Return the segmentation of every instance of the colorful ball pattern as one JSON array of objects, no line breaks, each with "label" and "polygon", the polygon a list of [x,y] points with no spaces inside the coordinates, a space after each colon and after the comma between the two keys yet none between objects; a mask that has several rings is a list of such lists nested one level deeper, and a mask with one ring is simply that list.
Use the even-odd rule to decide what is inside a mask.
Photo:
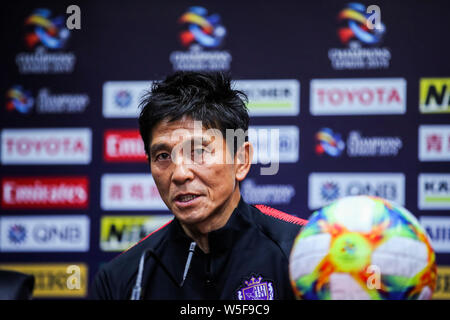
[{"label": "colorful ball pattern", "polygon": [[298,299],[338,300],[357,299],[364,300],[371,299],[375,300],[392,299],[398,300],[409,299],[430,299],[435,289],[437,272],[434,253],[428,236],[415,217],[405,208],[381,198],[365,196],[355,196],[342,198],[313,213],[308,223],[296,237],[290,256],[289,270],[292,287]]}]

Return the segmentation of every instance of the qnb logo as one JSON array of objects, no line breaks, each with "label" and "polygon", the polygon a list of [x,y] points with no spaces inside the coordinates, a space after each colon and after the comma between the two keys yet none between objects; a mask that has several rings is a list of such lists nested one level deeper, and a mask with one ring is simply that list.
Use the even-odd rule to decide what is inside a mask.
[{"label": "qnb logo", "polygon": [[[381,41],[386,29],[385,25],[380,20],[380,9],[376,6],[371,6],[367,8],[362,4],[356,3],[349,3],[338,15],[338,20],[344,25],[338,29],[338,35],[340,40],[343,44],[347,44],[352,40],[357,40],[365,44],[370,45],[378,44]],[[373,20],[376,20],[374,25]]]},{"label": "qnb logo", "polygon": [[51,10],[39,8],[35,10],[25,21],[25,27],[30,30],[26,33],[25,40],[27,46],[31,49],[35,47],[39,44],[41,44],[50,49],[62,49],[66,43],[70,35],[70,33],[68,29],[64,27],[66,21],[63,15],[51,18]]},{"label": "qnb logo", "polygon": [[32,96],[30,91],[26,91],[21,85],[16,85],[7,91],[6,96],[6,110],[11,112],[15,110],[23,114],[29,114],[31,111],[34,104],[34,99]]},{"label": "qnb logo", "polygon": [[382,197],[390,200],[398,198],[398,188],[396,184],[392,182],[376,183],[366,182],[354,181],[347,184],[346,195],[348,196],[369,195],[377,197]]},{"label": "qnb logo", "polygon": [[89,249],[89,229],[90,221],[88,217],[84,215],[64,216],[53,215],[49,216],[39,216],[33,215],[28,217],[18,216],[0,217],[0,252],[87,252]]},{"label": "qnb logo", "polygon": [[197,6],[189,8],[187,12],[182,15],[179,20],[179,23],[187,25],[187,30],[181,32],[179,36],[183,46],[188,47],[195,43],[197,43],[204,47],[213,48],[220,46],[226,34],[226,29],[221,23],[220,15],[216,14],[212,14],[208,16],[208,12],[205,8]]},{"label": "qnb logo", "polygon": [[320,189],[320,194],[323,200],[328,201],[332,201],[338,199],[340,196],[340,189],[338,184],[332,181],[328,181],[324,183]]},{"label": "qnb logo", "polygon": [[33,231],[33,237],[36,242],[45,244],[50,242],[55,241],[70,243],[79,243],[82,239],[82,233],[79,225],[68,225],[64,226],[58,225],[48,225],[42,224],[40,225],[36,225]]},{"label": "qnb logo", "polygon": [[334,133],[332,129],[328,128],[323,128],[318,132],[316,133],[315,137],[316,141],[316,145],[315,150],[316,154],[321,155],[325,153],[333,157],[339,157],[342,153],[345,147],[345,143],[342,140],[342,136],[338,133]]},{"label": "qnb logo", "polygon": [[22,225],[18,224],[14,224],[9,228],[8,233],[8,240],[13,244],[18,245],[22,244],[25,240],[27,236],[27,232],[26,228]]},{"label": "qnb logo", "polygon": [[116,92],[114,96],[114,101],[117,106],[121,108],[125,108],[129,107],[132,101],[132,97],[131,93],[127,90],[120,90]]},{"label": "qnb logo", "polygon": [[342,197],[364,195],[380,197],[397,203],[403,206],[405,197],[404,192],[405,178],[403,174],[395,173],[342,173],[329,172],[325,173],[311,173],[308,180],[308,205],[311,210],[315,210],[324,206]]}]

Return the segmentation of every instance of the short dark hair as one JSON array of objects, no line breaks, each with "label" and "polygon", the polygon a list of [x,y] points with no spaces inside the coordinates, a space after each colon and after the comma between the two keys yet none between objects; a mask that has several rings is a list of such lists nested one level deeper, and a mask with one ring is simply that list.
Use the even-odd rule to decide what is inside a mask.
[{"label": "short dark hair", "polygon": [[[204,128],[220,130],[224,138],[226,137],[226,129],[241,130],[248,133],[249,117],[246,105],[248,99],[245,93],[231,88],[231,77],[227,74],[220,72],[183,72],[179,71],[169,76],[161,82],[154,82],[150,90],[144,94],[140,103],[141,112],[139,118],[140,133],[144,143],[145,151],[150,160],[149,144],[152,138],[151,133],[153,128],[162,120],[175,121],[181,119],[184,115],[190,116],[193,120],[202,121]],[[235,141],[232,153],[236,150],[237,146]],[[245,141],[249,140],[246,133]]]}]

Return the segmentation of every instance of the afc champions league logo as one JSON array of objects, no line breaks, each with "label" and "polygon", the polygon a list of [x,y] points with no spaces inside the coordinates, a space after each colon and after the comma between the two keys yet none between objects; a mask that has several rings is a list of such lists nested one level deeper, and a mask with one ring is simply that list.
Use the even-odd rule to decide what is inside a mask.
[{"label": "afc champions league logo", "polygon": [[185,47],[189,47],[194,44],[197,43],[203,47],[210,48],[215,48],[220,46],[226,34],[226,29],[221,23],[220,15],[216,14],[208,15],[207,9],[197,6],[189,7],[188,11],[181,16],[178,22],[181,24],[186,25],[187,30],[180,31],[179,37],[181,44]]},{"label": "afc champions league logo", "polygon": [[209,14],[207,9],[199,6],[191,7],[179,17],[178,22],[182,27],[182,31],[178,33],[178,38],[181,44],[187,51],[175,51],[170,54],[170,62],[172,63],[174,71],[229,71],[232,58],[230,53],[224,50],[218,51],[217,49],[223,46],[224,40],[227,34],[226,29],[222,23],[220,14]]},{"label": "afc champions league logo", "polygon": [[33,12],[25,21],[25,26],[27,30],[25,37],[25,41],[28,48],[32,49],[40,44],[44,45],[47,49],[62,49],[65,45],[70,35],[69,31],[65,26],[65,17],[62,15],[52,18],[51,17],[51,10],[39,8],[33,11]]},{"label": "afc champions league logo", "polygon": [[15,85],[7,91],[6,96],[6,110],[10,112],[15,110],[22,114],[26,114],[30,113],[34,104],[34,100],[32,96],[30,91],[26,91],[23,87],[19,85]]},{"label": "afc champions league logo", "polygon": [[71,34],[67,27],[66,16],[62,15],[53,16],[52,11],[46,8],[39,8],[34,10],[24,21],[24,43],[29,52],[19,52],[16,56],[16,63],[20,74],[69,74],[73,72],[76,61],[76,57],[74,53],[70,52],[64,52]]},{"label": "afc champions league logo", "polygon": [[340,134],[333,132],[333,130],[329,128],[323,128],[318,132],[317,132],[315,136],[316,140],[316,144],[315,151],[317,155],[321,155],[325,153],[333,157],[337,157],[341,155],[345,147],[345,144]]},{"label": "afc champions league logo", "polygon": [[349,3],[338,15],[338,21],[343,24],[338,30],[338,36],[341,42],[346,45],[352,40],[357,40],[368,45],[374,45],[380,43],[386,30],[385,25],[381,22],[377,24],[375,28],[370,27],[369,19],[373,15],[366,12],[366,8],[364,5],[357,3]]},{"label": "afc champions league logo", "polygon": [[385,47],[380,47],[386,32],[386,27],[381,21],[381,11],[379,7],[374,5],[368,7],[359,3],[348,3],[337,15],[337,21],[338,25],[337,34],[338,38],[345,48],[330,48],[328,51],[328,57],[330,60],[332,68],[336,70],[361,70],[388,69],[390,65],[391,53],[389,49]]}]

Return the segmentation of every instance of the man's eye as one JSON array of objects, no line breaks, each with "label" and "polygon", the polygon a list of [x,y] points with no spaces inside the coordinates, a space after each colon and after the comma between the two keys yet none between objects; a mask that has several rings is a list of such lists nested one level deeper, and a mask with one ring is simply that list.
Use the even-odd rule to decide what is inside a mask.
[{"label": "man's eye", "polygon": [[156,162],[157,161],[161,161],[168,160],[170,159],[170,154],[166,153],[161,153],[159,154],[155,157]]}]

